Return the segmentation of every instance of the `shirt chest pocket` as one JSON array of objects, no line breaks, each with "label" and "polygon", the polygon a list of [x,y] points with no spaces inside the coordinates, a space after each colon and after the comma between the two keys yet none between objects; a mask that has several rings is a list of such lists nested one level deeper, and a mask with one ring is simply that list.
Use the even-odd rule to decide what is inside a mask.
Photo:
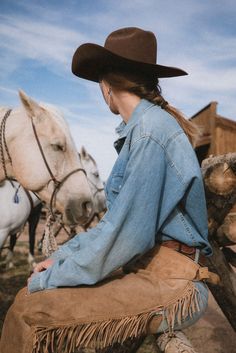
[{"label": "shirt chest pocket", "polygon": [[123,175],[114,175],[111,180],[110,187],[111,192],[115,194],[115,195],[119,193],[122,187],[123,177]]},{"label": "shirt chest pocket", "polygon": [[106,201],[107,207],[109,210],[111,206],[115,200],[119,193],[122,187],[123,177],[122,175],[113,175],[109,180],[106,186]]}]

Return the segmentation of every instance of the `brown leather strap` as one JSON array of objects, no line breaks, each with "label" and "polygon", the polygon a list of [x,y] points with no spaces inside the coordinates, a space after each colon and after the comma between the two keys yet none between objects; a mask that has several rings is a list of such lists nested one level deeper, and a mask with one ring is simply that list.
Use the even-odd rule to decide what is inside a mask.
[{"label": "brown leather strap", "polygon": [[33,119],[34,118],[31,118],[31,122],[35,138],[40,151],[42,157],[44,161],[46,167],[55,185],[56,184],[60,182],[57,180],[52,172],[50,167],[48,163],[45,155],[37,133]]},{"label": "brown leather strap", "polygon": [[[161,243],[161,245],[172,249],[190,258],[194,261],[197,259],[195,257],[197,248],[195,247],[191,247],[187,245],[176,240],[171,240],[169,241],[165,241]],[[198,260],[196,262],[203,266],[207,265],[206,264],[206,259],[204,255],[200,253],[199,256]]]},{"label": "brown leather strap", "polygon": [[198,270],[197,275],[195,279],[195,280],[200,281],[205,281],[212,284],[219,285],[220,283],[220,279],[219,275],[210,271],[209,270],[207,267],[200,267]]},{"label": "brown leather strap", "polygon": [[69,177],[75,173],[79,172],[79,171],[83,172],[87,177],[86,171],[82,168],[78,168],[74,170],[73,170],[64,177],[61,181],[56,181],[58,182],[54,183],[54,189],[52,193],[49,205],[49,208],[53,219],[55,220],[55,214],[53,210],[54,204],[56,201],[56,196],[58,192],[63,184]]},{"label": "brown leather strap", "polygon": [[33,199],[32,198],[29,191],[27,189],[23,188],[23,189],[27,196],[30,204],[30,209],[31,207],[30,214],[31,212],[34,207]]}]

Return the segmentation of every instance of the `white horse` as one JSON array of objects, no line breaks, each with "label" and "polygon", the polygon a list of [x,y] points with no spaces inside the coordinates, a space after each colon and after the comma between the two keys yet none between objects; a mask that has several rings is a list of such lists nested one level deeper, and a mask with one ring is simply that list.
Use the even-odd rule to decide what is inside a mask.
[{"label": "white horse", "polygon": [[106,199],[104,189],[104,184],[100,176],[98,169],[97,164],[93,157],[86,151],[85,147],[82,147],[80,152],[79,154],[81,162],[87,174],[87,177],[88,181],[91,191],[93,203],[93,211],[94,215],[98,216],[102,213],[106,211]]},{"label": "white horse", "polygon": [[49,204],[52,212],[59,211],[62,215],[63,222],[68,225],[79,224],[83,225],[90,218],[91,204],[91,193],[84,169],[78,157],[75,145],[70,134],[67,124],[55,109],[35,102],[20,90],[19,94],[22,104],[18,109],[8,110],[1,107],[0,112],[0,182],[6,179],[16,178],[23,187],[36,193],[40,199]]},{"label": "white horse", "polygon": [[[8,235],[14,235],[22,231],[32,209],[33,208],[40,204],[40,200],[35,194],[24,189],[17,181],[12,181],[6,180],[0,183],[0,213],[1,217],[0,222],[0,250],[2,249]],[[12,251],[8,251],[6,259],[6,266],[9,268],[13,267],[12,259],[13,255]],[[28,261],[33,267],[36,262],[29,251]]]},{"label": "white horse", "polygon": [[[35,194],[26,190],[17,182],[4,181],[0,186],[0,214],[5,214],[4,220],[0,221],[0,225],[2,228],[0,230],[0,250],[6,240],[8,235],[10,235],[10,244],[6,259],[6,268],[13,268],[13,252],[16,240],[16,234],[22,230],[27,220],[29,221],[29,227],[33,221],[33,228],[31,232],[29,230],[29,242],[30,247],[28,257],[28,261],[30,267],[34,267],[36,263],[34,257],[35,231],[40,218],[41,207],[35,208],[41,202]],[[81,162],[86,172],[92,196],[93,212],[90,219],[92,222],[96,215],[100,220],[100,215],[106,211],[106,201],[104,189],[104,185],[100,177],[97,165],[95,160],[87,151],[83,146],[79,154]],[[30,213],[32,219],[28,220]],[[61,226],[59,224],[57,232],[58,232]],[[39,243],[42,244],[43,237]],[[90,226],[90,221],[86,224]],[[2,208],[5,211],[1,212]]]}]

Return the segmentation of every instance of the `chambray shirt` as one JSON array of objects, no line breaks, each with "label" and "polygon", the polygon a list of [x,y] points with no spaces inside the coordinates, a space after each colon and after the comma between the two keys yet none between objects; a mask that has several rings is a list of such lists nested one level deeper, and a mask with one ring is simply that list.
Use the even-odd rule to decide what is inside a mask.
[{"label": "chambray shirt", "polygon": [[135,109],[127,124],[122,122],[117,129],[120,138],[114,144],[119,154],[106,185],[106,194],[108,211],[96,227],[78,235],[57,250],[53,255],[55,262],[49,269],[34,275],[29,285],[29,292],[65,286],[92,285],[109,275],[114,270],[125,264],[135,256],[144,253],[154,246],[156,242],[175,239],[188,245],[200,248],[205,255],[211,255],[211,248],[207,239],[208,233],[207,214],[203,183],[200,168],[194,151],[186,135],[173,116],[143,98]]}]

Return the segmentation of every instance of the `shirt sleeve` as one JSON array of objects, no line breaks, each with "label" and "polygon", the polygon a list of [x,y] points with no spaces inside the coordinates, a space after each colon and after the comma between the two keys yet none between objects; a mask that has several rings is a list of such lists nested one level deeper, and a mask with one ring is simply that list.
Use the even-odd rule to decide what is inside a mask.
[{"label": "shirt sleeve", "polygon": [[[111,207],[96,227],[85,233],[80,234],[63,246],[59,250],[55,255],[55,262],[52,267],[43,272],[34,275],[29,285],[29,291],[32,292],[49,288],[54,288],[62,286],[75,286],[84,284],[91,285],[106,277],[110,273],[114,270],[125,264],[137,254],[142,254],[154,246],[155,240],[156,229],[166,176],[167,161],[162,146],[150,137],[146,136],[134,142],[130,149],[129,159],[124,174],[121,178],[120,190],[113,191],[117,193],[116,198]],[[182,198],[181,192],[177,198]],[[176,185],[176,190],[181,189]]]}]

